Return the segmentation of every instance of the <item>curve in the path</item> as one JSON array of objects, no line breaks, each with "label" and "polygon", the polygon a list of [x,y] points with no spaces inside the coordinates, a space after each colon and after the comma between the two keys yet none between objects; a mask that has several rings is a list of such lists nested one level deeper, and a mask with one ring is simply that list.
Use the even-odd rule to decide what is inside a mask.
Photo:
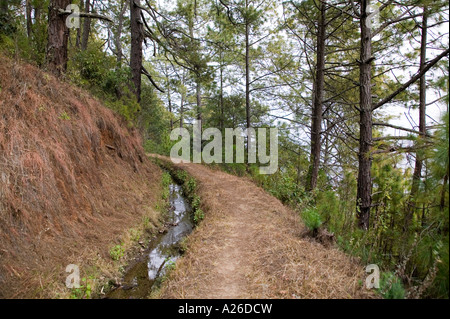
[{"label": "curve in the path", "polygon": [[286,207],[278,200],[247,179],[238,177],[197,164],[177,164],[176,166],[186,171],[199,182],[199,192],[206,217],[189,237],[189,248],[186,254],[177,262],[177,266],[161,290],[161,297],[172,298],[361,298],[374,297],[361,284],[364,280],[364,267],[356,260],[344,254],[336,248],[324,246],[303,236],[304,228],[299,220],[298,215]]}]

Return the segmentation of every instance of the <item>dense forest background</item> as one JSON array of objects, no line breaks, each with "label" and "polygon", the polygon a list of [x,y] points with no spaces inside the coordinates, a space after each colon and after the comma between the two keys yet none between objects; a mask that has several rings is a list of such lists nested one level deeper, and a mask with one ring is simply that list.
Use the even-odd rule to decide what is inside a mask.
[{"label": "dense forest background", "polygon": [[[279,170],[273,175],[258,175],[258,164],[212,164],[231,173],[250,177],[275,196],[298,211],[313,237],[326,228],[343,250],[362,259],[367,264],[377,264],[382,271],[382,294],[388,298],[449,298],[449,156],[448,1],[409,0],[405,1],[373,1],[315,0],[293,1],[249,0],[110,0],[0,0],[0,50],[2,54],[29,62],[87,90],[125,118],[129,125],[141,129],[148,152],[168,155],[174,143],[169,137],[173,128],[182,127],[192,130],[193,120],[202,120],[202,129],[279,127]],[[65,22],[75,14],[66,6],[76,4],[81,11],[79,27],[68,29]]]}]

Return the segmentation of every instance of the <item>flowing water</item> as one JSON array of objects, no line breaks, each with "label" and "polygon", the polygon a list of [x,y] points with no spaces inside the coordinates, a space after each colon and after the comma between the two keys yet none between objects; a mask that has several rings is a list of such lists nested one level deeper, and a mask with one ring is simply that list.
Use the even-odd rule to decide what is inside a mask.
[{"label": "flowing water", "polygon": [[177,184],[170,184],[170,207],[169,214],[166,225],[168,225],[167,232],[159,235],[156,239],[152,240],[146,254],[126,271],[120,286],[107,294],[106,298],[124,299],[137,298],[147,298],[151,292],[154,285],[158,284],[158,278],[164,275],[167,269],[170,268],[181,254],[179,244],[182,239],[191,232],[193,228],[193,224],[191,220],[191,209],[189,204],[183,196],[181,186]]}]

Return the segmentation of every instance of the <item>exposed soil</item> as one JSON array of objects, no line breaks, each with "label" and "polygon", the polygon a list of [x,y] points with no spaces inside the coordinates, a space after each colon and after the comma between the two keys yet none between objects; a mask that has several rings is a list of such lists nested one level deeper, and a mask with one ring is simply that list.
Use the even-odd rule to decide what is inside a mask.
[{"label": "exposed soil", "polygon": [[189,237],[189,248],[184,257],[178,260],[176,267],[161,290],[160,297],[165,298],[374,298],[373,294],[361,287],[365,279],[364,266],[334,247],[326,247],[314,240],[300,236],[306,232],[296,213],[286,207],[278,200],[248,180],[238,177],[197,164],[179,164],[174,165],[185,170],[199,182],[199,193],[205,213],[205,218]]}]

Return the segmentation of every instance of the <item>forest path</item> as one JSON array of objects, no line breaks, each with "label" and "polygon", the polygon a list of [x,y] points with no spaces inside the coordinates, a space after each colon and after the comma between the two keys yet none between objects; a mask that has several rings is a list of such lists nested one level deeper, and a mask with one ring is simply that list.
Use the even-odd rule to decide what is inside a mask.
[{"label": "forest path", "polygon": [[[337,249],[332,247],[328,248],[303,236],[305,230],[296,213],[284,206],[280,201],[263,190],[248,179],[231,175],[199,164],[175,164],[175,166],[186,171],[197,180],[199,185],[198,194],[201,198],[205,218],[189,237],[189,248],[184,256],[177,262],[177,266],[161,290],[161,297],[165,298],[358,298],[373,297],[361,284],[366,276],[363,266]],[[154,155],[164,160],[171,160],[165,157]]]}]

